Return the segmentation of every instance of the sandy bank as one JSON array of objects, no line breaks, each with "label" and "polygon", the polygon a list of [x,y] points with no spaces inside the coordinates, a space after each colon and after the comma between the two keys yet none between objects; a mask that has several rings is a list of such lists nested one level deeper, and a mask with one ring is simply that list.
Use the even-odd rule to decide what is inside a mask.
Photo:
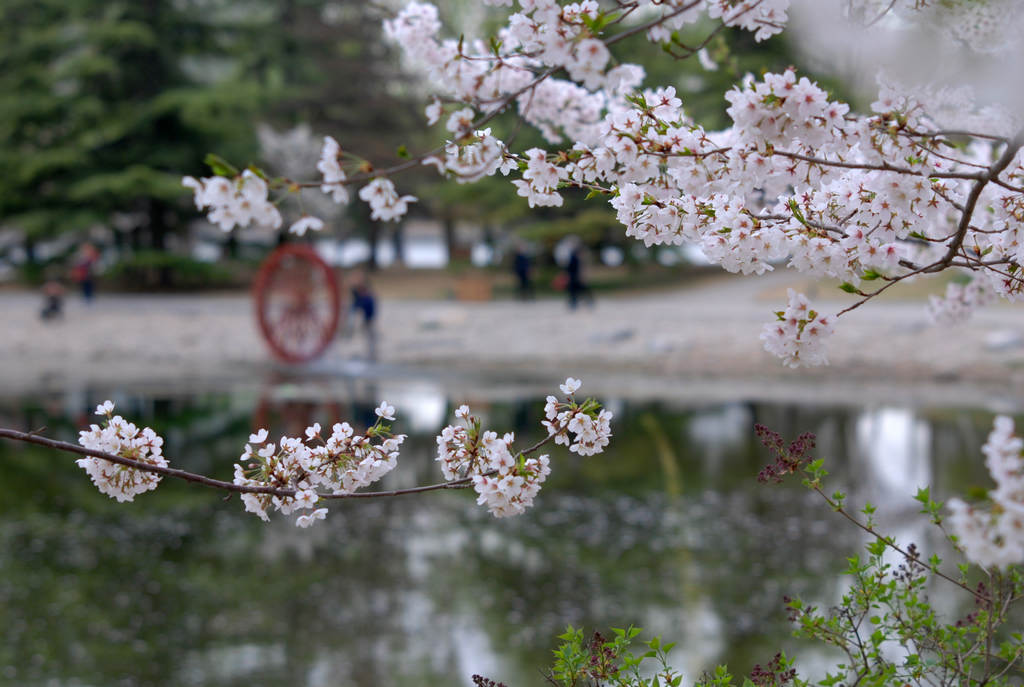
[{"label": "sandy bank", "polygon": [[[770,275],[755,279],[716,279],[685,290],[599,299],[595,307],[569,312],[563,301],[464,303],[438,300],[382,299],[377,370],[400,376],[424,372],[435,375],[516,378],[526,382],[571,374],[601,380],[601,385],[632,393],[678,394],[681,387],[710,395],[723,384],[742,384],[763,394],[879,394],[903,392],[918,395],[981,393],[986,398],[1016,399],[1024,394],[1024,308],[993,306],[957,329],[930,326],[921,302],[876,302],[844,316],[830,346],[831,366],[810,370],[788,371],[761,349],[758,333],[773,310],[783,306],[781,295],[793,275]],[[207,386],[281,373],[258,334],[248,294],[188,296],[106,295],[88,307],[72,298],[62,321],[49,323],[38,320],[39,297],[34,293],[0,293],[4,324],[0,339],[3,395],[76,386],[158,385],[162,384]],[[365,373],[365,340],[357,336],[339,340],[307,373],[325,375]],[[823,311],[834,312],[848,302],[817,301]]]}]

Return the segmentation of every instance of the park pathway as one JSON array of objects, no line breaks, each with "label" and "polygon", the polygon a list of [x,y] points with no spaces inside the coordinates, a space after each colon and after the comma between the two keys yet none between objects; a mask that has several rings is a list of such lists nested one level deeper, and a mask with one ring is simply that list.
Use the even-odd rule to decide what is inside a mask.
[{"label": "park pathway", "polygon": [[[684,384],[694,388],[738,379],[777,391],[795,383],[806,391],[807,385],[852,384],[929,388],[936,385],[971,385],[995,390],[1000,395],[1024,393],[1024,308],[996,305],[956,328],[931,326],[921,301],[886,300],[870,304],[843,317],[829,349],[831,366],[791,372],[762,350],[758,336],[764,322],[785,305],[785,290],[788,285],[807,286],[790,274],[771,274],[758,278],[713,277],[684,289],[601,297],[593,307],[570,312],[562,300],[464,302],[383,298],[380,307],[378,364],[365,365],[366,343],[359,334],[340,339],[311,370],[318,374],[354,374],[375,370],[429,370],[436,374],[480,374],[529,379],[587,375],[630,388],[657,387],[663,393]],[[10,395],[77,385],[161,384],[210,385],[278,371],[256,329],[249,295],[103,295],[89,307],[71,298],[63,321],[48,323],[38,320],[39,296],[23,292],[0,292],[4,325],[0,333],[0,393]],[[819,292],[815,305],[831,313],[850,303],[837,290],[834,302]]]}]

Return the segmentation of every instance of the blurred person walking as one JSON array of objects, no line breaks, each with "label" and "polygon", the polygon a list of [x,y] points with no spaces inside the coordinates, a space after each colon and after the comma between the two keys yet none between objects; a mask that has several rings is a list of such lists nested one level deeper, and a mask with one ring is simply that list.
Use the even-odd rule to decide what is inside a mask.
[{"label": "blurred person walking", "polygon": [[40,312],[40,318],[45,321],[62,318],[63,316],[63,301],[65,293],[64,287],[59,279],[51,275],[44,284],[42,288],[43,296],[43,307]]},{"label": "blurred person walking", "polygon": [[[351,314],[360,316],[362,322],[361,326],[367,341],[367,358],[371,361],[377,361],[377,338],[376,321],[377,299],[370,285],[368,277],[365,273],[360,273],[355,279],[351,288]],[[355,321],[347,328],[349,333],[353,332],[356,325]]]},{"label": "blurred person walking", "polygon": [[568,295],[570,309],[575,310],[580,301],[584,296],[590,306],[595,305],[591,290],[584,280],[583,272],[585,257],[583,242],[577,241],[573,247],[566,265],[566,288]]},{"label": "blurred person walking", "polygon": [[517,279],[518,288],[517,292],[518,296],[521,300],[532,300],[534,297],[534,292],[531,275],[532,269],[532,260],[526,249],[525,244],[521,241],[517,241],[516,246],[513,263],[513,269]]},{"label": "blurred person walking", "polygon": [[92,243],[86,242],[79,247],[78,254],[71,268],[71,279],[79,285],[83,297],[87,304],[93,302],[95,286],[95,266],[99,259],[99,252]]}]

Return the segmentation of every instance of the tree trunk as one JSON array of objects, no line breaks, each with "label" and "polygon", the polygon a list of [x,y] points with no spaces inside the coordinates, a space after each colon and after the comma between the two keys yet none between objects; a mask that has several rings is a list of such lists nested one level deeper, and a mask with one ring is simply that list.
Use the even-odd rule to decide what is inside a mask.
[{"label": "tree trunk", "polygon": [[37,262],[36,252],[35,248],[36,248],[35,240],[33,237],[26,235],[24,240],[23,247],[25,252],[26,264],[30,266],[35,266]]},{"label": "tree trunk", "polygon": [[448,262],[450,263],[456,258],[456,239],[455,222],[453,216],[447,215],[443,218],[443,223],[444,239],[448,256]]},{"label": "tree trunk", "polygon": [[398,222],[395,226],[392,237],[392,241],[395,254],[396,263],[405,264],[404,241],[404,225]]},{"label": "tree trunk", "polygon": [[370,220],[368,228],[369,257],[367,263],[367,268],[371,271],[377,271],[379,267],[377,260],[377,249],[379,241],[379,222]]},{"label": "tree trunk", "polygon": [[238,256],[238,240],[235,232],[230,232],[227,237],[224,248],[226,254],[229,259],[236,259]]}]

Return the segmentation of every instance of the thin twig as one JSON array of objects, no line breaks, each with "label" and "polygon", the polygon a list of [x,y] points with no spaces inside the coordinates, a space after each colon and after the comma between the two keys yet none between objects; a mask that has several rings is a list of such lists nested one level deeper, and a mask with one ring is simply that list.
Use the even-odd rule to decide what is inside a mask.
[{"label": "thin twig", "polygon": [[926,172],[926,170],[916,170],[909,168],[890,165],[885,163],[879,164],[861,163],[834,161],[776,149],[771,153],[785,157],[823,166],[874,171],[883,171],[928,178],[943,178],[980,181],[986,175],[980,172],[975,173],[953,172]]},{"label": "thin twig", "polygon": [[[913,556],[907,551],[898,546],[892,539],[881,534],[871,526],[865,524],[845,510],[842,506],[825,493],[819,486],[813,486],[812,490],[821,496],[831,508],[857,527],[903,556],[908,560],[917,560],[918,556]],[[929,566],[930,570],[937,576],[950,582],[971,594],[980,601],[990,603],[991,599],[952,577],[947,575],[939,570]]]}]

